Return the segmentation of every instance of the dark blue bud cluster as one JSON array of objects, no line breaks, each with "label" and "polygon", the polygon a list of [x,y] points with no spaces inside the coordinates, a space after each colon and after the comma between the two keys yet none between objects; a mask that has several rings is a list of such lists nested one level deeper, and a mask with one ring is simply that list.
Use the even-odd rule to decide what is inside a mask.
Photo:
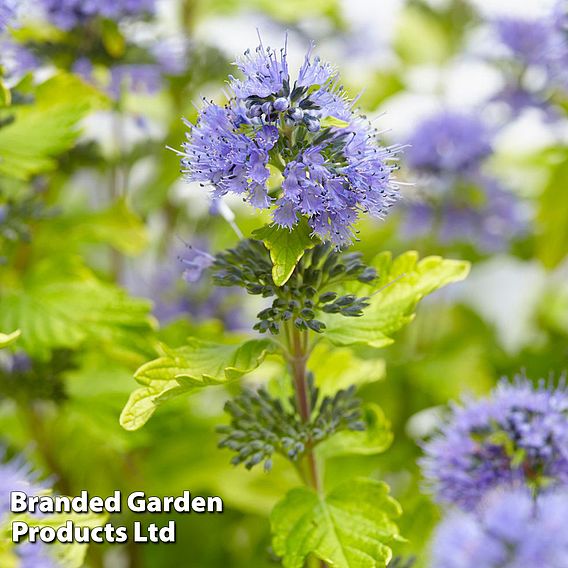
[{"label": "dark blue bud cluster", "polygon": [[265,298],[274,297],[272,305],[257,314],[259,320],[253,328],[262,333],[267,332],[277,335],[280,331],[280,326],[285,322],[291,321],[297,329],[304,331],[309,329],[319,333],[325,329],[325,324],[317,318],[322,313],[334,313],[349,317],[360,317],[367,304],[368,297],[359,297],[353,294],[339,294],[333,290],[341,289],[342,285],[350,281],[358,281],[364,283],[371,283],[378,277],[374,268],[368,266],[362,261],[360,253],[341,254],[329,244],[321,244],[306,252],[296,267],[291,277],[284,286],[277,286],[272,279],[272,265],[268,250],[261,241],[249,239],[239,243],[236,248],[217,254],[212,268],[214,282],[221,286],[239,286],[246,289],[249,294],[260,295]]},{"label": "dark blue bud cluster", "polygon": [[308,383],[310,406],[313,410],[308,421],[301,421],[295,397],[285,401],[274,397],[263,388],[256,390],[248,390],[238,397],[226,403],[225,410],[231,417],[230,425],[218,427],[218,432],[224,435],[218,446],[237,452],[231,461],[235,466],[243,463],[248,470],[262,462],[266,471],[272,468],[272,457],[276,452],[293,461],[299,461],[306,452],[336,433],[342,431],[361,431],[366,428],[362,419],[361,402],[355,395],[355,386],[339,391],[333,396],[327,396],[320,400],[319,390],[314,384],[313,375],[309,375]]}]

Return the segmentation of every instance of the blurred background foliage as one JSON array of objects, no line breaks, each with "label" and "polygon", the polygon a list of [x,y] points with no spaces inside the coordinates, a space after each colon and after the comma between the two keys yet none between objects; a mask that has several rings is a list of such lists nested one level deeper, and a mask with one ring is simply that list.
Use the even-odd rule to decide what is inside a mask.
[{"label": "blurred background foliage", "polygon": [[[270,549],[267,513],[295,481],[294,472],[277,462],[270,475],[231,467],[227,453],[217,450],[216,425],[225,420],[221,409],[233,385],[177,400],[161,410],[142,431],[125,432],[117,419],[133,386],[132,371],[154,355],[159,340],[179,346],[190,333],[206,338],[249,328],[256,306],[238,292],[213,290],[209,281],[187,283],[182,277],[189,244],[212,253],[235,243],[234,224],[247,236],[262,223],[257,214],[236,201],[210,204],[206,192],[180,180],[178,157],[165,146],[179,147],[186,129],[180,118],[195,119],[198,102],[221,88],[236,55],[257,44],[257,27],[267,45],[280,46],[286,34],[296,62],[313,39],[321,56],[336,63],[351,94],[362,92],[358,103],[380,125],[388,142],[410,144],[401,160],[404,198],[384,223],[364,222],[358,247],[368,258],[385,249],[397,254],[406,250],[473,261],[469,280],[436,294],[421,305],[416,318],[382,354],[382,380],[361,387],[363,398],[380,405],[392,426],[392,446],[383,455],[333,460],[325,475],[337,481],[361,473],[388,481],[404,510],[400,528],[407,541],[397,546],[396,554],[417,557],[417,566],[428,565],[428,537],[440,514],[422,487],[417,464],[421,440],[431,434],[449,402],[469,393],[486,393],[500,377],[524,371],[532,379],[562,376],[568,355],[568,185],[566,77],[553,73],[542,59],[531,61],[510,43],[498,24],[504,18],[519,17],[531,22],[552,17],[554,4],[451,0],[287,0],[158,0],[152,9],[117,17],[92,16],[79,23],[55,18],[52,12],[24,12],[0,39],[0,332],[21,331],[21,336],[0,353],[0,442],[7,458],[22,452],[59,492],[74,495],[84,488],[94,495],[143,490],[148,494],[175,495],[183,490],[223,496],[227,510],[222,516],[179,516],[176,546],[91,545],[85,565],[95,567],[204,566],[272,566],[276,560]],[[269,358],[252,379],[262,383],[280,372]],[[435,115],[444,117],[420,134],[420,126]],[[482,123],[483,133],[461,119],[460,115]],[[126,513],[112,520],[120,525],[134,520]],[[360,352],[380,366],[376,353]],[[360,361],[346,361],[350,374]]]}]

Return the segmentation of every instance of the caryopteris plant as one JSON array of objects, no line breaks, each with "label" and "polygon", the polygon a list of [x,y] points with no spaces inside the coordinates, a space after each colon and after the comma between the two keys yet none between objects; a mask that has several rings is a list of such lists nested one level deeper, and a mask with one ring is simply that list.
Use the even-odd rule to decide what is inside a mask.
[{"label": "caryopteris plant", "polygon": [[203,270],[209,270],[216,286],[239,287],[264,299],[265,306],[258,314],[251,337],[226,335],[221,343],[190,336],[184,346],[173,349],[163,345],[160,357],[143,365],[135,375],[141,387],[133,392],[120,418],[125,429],[141,428],[158,406],[173,397],[235,380],[258,368],[268,355],[282,363],[277,389],[270,383],[257,389],[247,388],[225,406],[231,421],[220,429],[220,446],[233,452],[232,463],[250,468],[262,464],[267,472],[276,466],[275,456],[281,455],[296,468],[303,485],[283,496],[272,512],[273,550],[288,568],[302,568],[307,562],[338,567],[385,567],[392,557],[391,544],[399,537],[396,520],[402,511],[384,483],[376,479],[356,477],[329,487],[324,474],[327,459],[339,455],[370,455],[384,451],[391,440],[386,421],[377,405],[363,403],[356,395],[357,386],[380,377],[368,369],[377,360],[374,350],[392,343],[392,334],[412,320],[415,306],[423,296],[466,275],[468,264],[432,256],[419,261],[414,251],[394,259],[384,251],[366,263],[360,253],[345,252],[354,239],[356,221],[364,214],[382,218],[398,195],[394,173],[398,149],[381,146],[374,129],[346,95],[333,68],[308,54],[295,80],[290,77],[285,48],[278,53],[262,45],[236,62],[241,77],[229,79],[231,97],[223,107],[206,101],[196,124],[191,126],[180,156],[187,179],[211,186],[214,200],[235,193],[256,208],[269,210],[273,221],[215,257],[200,255],[185,263],[190,282]]}]

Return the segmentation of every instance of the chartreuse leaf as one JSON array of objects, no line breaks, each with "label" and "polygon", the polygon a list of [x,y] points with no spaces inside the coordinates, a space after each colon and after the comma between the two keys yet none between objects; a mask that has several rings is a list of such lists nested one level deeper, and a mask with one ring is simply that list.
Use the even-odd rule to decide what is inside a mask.
[{"label": "chartreuse leaf", "polygon": [[[143,251],[147,243],[147,236],[144,223],[127,204],[123,199],[119,199],[108,208],[102,211],[77,213],[61,220],[56,220],[53,224],[53,232],[58,231],[64,238],[71,239],[76,243],[108,243],[121,252],[128,255],[134,255]],[[53,246],[53,239],[50,245]]]},{"label": "chartreuse leaf", "polygon": [[8,334],[0,333],[0,349],[7,347],[15,342],[21,335],[21,330],[17,330]]},{"label": "chartreuse leaf", "polygon": [[399,504],[389,496],[388,485],[371,479],[360,478],[341,484],[326,496],[322,496],[307,488],[292,489],[275,507],[271,516],[271,524],[273,535],[273,546],[276,553],[283,558],[284,568],[302,568],[308,556],[312,554],[334,568],[375,568],[386,567],[392,556],[389,544],[400,537],[394,520],[402,513]]},{"label": "chartreuse leaf", "polygon": [[164,355],[145,364],[136,371],[135,378],[143,386],[132,393],[121,414],[120,423],[126,430],[135,430],[144,425],[159,405],[176,396],[193,393],[207,386],[223,384],[236,379],[257,368],[268,354],[276,351],[276,346],[270,339],[255,339],[239,343],[217,343],[190,338],[187,345],[176,349],[162,348]]},{"label": "chartreuse leaf", "polygon": [[366,427],[364,431],[342,431],[329,438],[317,447],[317,455],[323,459],[354,454],[361,455],[373,455],[381,453],[387,450],[390,446],[393,439],[393,435],[390,427],[390,423],[379,406],[373,403],[367,403],[363,408],[363,417]]},{"label": "chartreuse leaf", "polygon": [[333,344],[344,346],[358,344],[363,344],[376,348],[380,348],[393,343],[392,335],[413,319],[416,306],[423,297],[448,284],[462,280],[466,277],[469,271],[469,263],[464,261],[450,260],[435,256],[427,257],[419,261],[416,251],[409,251],[393,260],[391,254],[387,252],[379,254],[370,264],[376,268],[379,278],[375,286],[375,293],[367,285],[355,283],[349,285],[346,290],[362,296],[370,295],[369,306],[365,308],[363,316],[358,318],[346,318],[336,315],[327,315],[323,318],[327,327],[325,334]]},{"label": "chartreuse leaf", "polygon": [[66,256],[41,259],[32,263],[22,276],[14,274],[12,282],[9,277],[6,284],[0,292],[0,329],[20,329],[22,334],[20,341],[21,347],[32,357],[47,357],[50,350],[57,348],[75,348],[88,340],[98,349],[105,348],[114,354],[132,352],[139,352],[140,337],[151,331],[153,322],[149,314],[150,302],[129,297],[127,293],[116,286],[99,281],[90,270],[84,266],[78,257]]},{"label": "chartreuse leaf", "polygon": [[82,82],[79,78],[64,74],[59,74],[38,87],[34,104],[14,109],[14,121],[0,129],[0,174],[24,180],[29,179],[32,175],[52,169],[55,165],[54,157],[73,146],[79,132],[78,123],[87,113],[97,99],[96,91]]},{"label": "chartreuse leaf", "polygon": [[335,394],[338,390],[345,389],[352,385],[358,386],[381,380],[386,376],[385,360],[375,357],[364,359],[360,358],[349,348],[338,348],[325,343],[318,343],[310,355],[308,366],[315,376],[317,385],[323,396]]},{"label": "chartreuse leaf", "polygon": [[294,228],[290,229],[280,227],[276,225],[268,225],[254,232],[253,236],[263,241],[270,252],[271,259],[273,264],[272,275],[274,282],[277,286],[281,286],[285,284],[293,273],[295,267],[306,251],[317,244],[317,239],[311,236],[311,230],[306,220],[302,219]]},{"label": "chartreuse leaf", "polygon": [[568,201],[565,197],[565,189],[568,182],[568,150],[564,149],[555,157],[558,161],[552,168],[551,177],[540,198],[537,219],[540,228],[537,234],[537,249],[539,257],[547,268],[554,268],[568,255]]},{"label": "chartreuse leaf", "polygon": [[346,128],[349,124],[349,122],[340,119],[332,116],[328,116],[321,120],[320,126],[325,127]]}]

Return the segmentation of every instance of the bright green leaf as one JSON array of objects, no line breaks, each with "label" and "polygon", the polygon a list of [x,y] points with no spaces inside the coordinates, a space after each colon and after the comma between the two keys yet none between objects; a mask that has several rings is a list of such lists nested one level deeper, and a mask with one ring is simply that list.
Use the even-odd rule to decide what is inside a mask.
[{"label": "bright green leaf", "polygon": [[336,315],[329,315],[323,318],[327,326],[326,336],[335,345],[345,345],[363,344],[379,348],[393,343],[392,335],[413,319],[416,306],[423,297],[448,284],[462,280],[468,275],[469,263],[464,261],[450,260],[435,256],[427,257],[419,261],[416,251],[409,251],[393,260],[390,253],[386,252],[378,255],[371,264],[376,268],[379,276],[375,291],[367,285],[357,283],[349,286],[348,291],[364,295],[371,295],[370,304],[364,311],[364,316],[357,318],[347,318]]},{"label": "bright green leaf", "polygon": [[385,416],[381,408],[377,404],[369,403],[363,407],[363,419],[366,424],[366,431],[342,431],[334,435],[318,446],[317,451],[318,456],[324,459],[340,456],[355,454],[360,455],[373,455],[381,453],[387,450],[390,446],[393,439],[393,435],[390,427],[390,423]]},{"label": "bright green leaf", "polygon": [[400,505],[389,496],[388,486],[381,482],[369,479],[357,479],[343,483],[326,496],[321,496],[307,488],[296,488],[289,492],[284,499],[277,504],[271,515],[271,523],[273,535],[273,546],[276,554],[283,557],[284,568],[302,568],[308,556],[312,554],[334,568],[375,568],[386,567],[392,556],[389,544],[398,538],[398,529],[394,521],[401,513]]},{"label": "bright green leaf", "polygon": [[274,224],[266,226],[254,232],[253,236],[263,241],[268,249],[273,263],[272,275],[274,281],[277,286],[281,286],[285,284],[293,273],[295,267],[306,251],[315,246],[317,240],[311,236],[311,230],[307,222],[303,219],[292,229],[282,228]]},{"label": "bright green leaf", "polygon": [[329,116],[322,119],[320,123],[322,127],[326,127],[345,128],[349,126],[349,122],[340,119],[332,116]]},{"label": "bright green leaf", "polygon": [[255,339],[240,343],[222,344],[190,338],[187,345],[176,349],[163,348],[164,355],[140,367],[135,374],[135,379],[143,386],[132,393],[121,415],[120,422],[126,430],[135,430],[144,425],[159,405],[176,396],[192,393],[207,386],[223,384],[236,379],[258,367],[269,353],[275,352],[275,344],[267,339]]},{"label": "bright green leaf", "polygon": [[21,329],[20,345],[30,356],[47,357],[50,350],[57,348],[75,348],[84,342],[89,341],[98,348],[104,348],[115,354],[122,349],[139,352],[140,337],[152,330],[153,320],[149,317],[150,304],[146,301],[129,297],[121,288],[100,281],[76,257],[54,257],[41,260],[33,264],[19,281],[9,282],[0,294],[0,329]]},{"label": "bright green leaf", "polygon": [[10,124],[0,128],[0,174],[24,180],[29,179],[32,175],[55,168],[54,157],[72,147],[79,133],[78,123],[87,113],[97,98],[96,91],[72,75],[59,74],[38,87],[34,104],[14,110],[15,120]]},{"label": "bright green leaf", "polygon": [[386,375],[385,360],[375,357],[368,359],[363,359],[356,356],[351,348],[339,348],[320,342],[315,348],[309,358],[308,367],[314,374],[322,396],[335,394],[338,390],[347,388],[352,385],[361,385],[382,380]]},{"label": "bright green leaf", "polygon": [[566,186],[568,182],[568,153],[565,149],[559,156],[553,156],[560,161],[553,166],[551,177],[540,198],[537,218],[539,226],[539,230],[537,234],[537,249],[539,257],[547,268],[554,268],[568,255],[568,201],[565,196]]},{"label": "bright green leaf", "polygon": [[21,332],[19,329],[9,334],[0,333],[0,349],[8,346],[14,343],[21,336]]}]

